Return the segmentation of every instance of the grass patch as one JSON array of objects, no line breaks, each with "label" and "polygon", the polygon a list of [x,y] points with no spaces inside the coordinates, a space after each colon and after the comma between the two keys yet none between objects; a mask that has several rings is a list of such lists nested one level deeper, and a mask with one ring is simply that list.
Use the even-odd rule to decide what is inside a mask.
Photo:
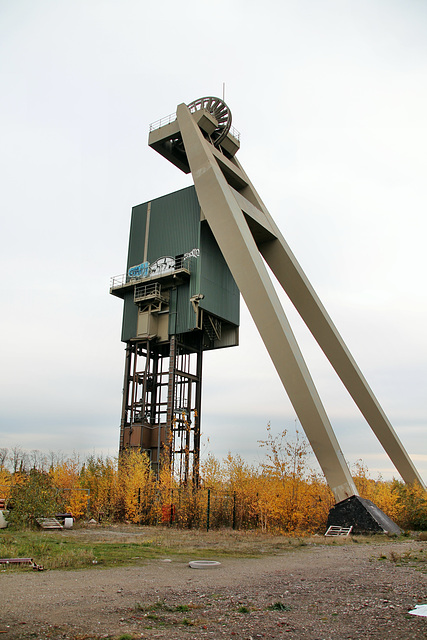
[{"label": "grass patch", "polygon": [[195,624],[195,622],[187,618],[182,618],[184,619],[180,622],[185,626],[194,626]]},{"label": "grass patch", "polygon": [[[274,537],[266,550],[266,539],[253,535],[249,536],[240,532],[234,532],[221,535],[216,532],[209,533],[157,529],[148,527],[110,527],[94,530],[78,529],[71,531],[0,530],[0,558],[30,557],[46,569],[74,569],[94,567],[108,567],[143,564],[147,560],[169,557],[182,561],[205,558],[207,553],[219,558],[232,557],[258,557],[267,551],[271,553],[279,553],[289,548],[289,542]],[[7,571],[29,570],[18,565],[8,566]],[[147,540],[147,530],[151,535]]]},{"label": "grass patch", "polygon": [[[73,569],[93,567],[98,565],[106,567],[139,564],[148,559],[161,557],[165,555],[166,550],[152,542],[140,541],[134,543],[113,541],[89,541],[71,534],[58,531],[17,531],[12,533],[0,534],[0,558],[30,557],[47,569]],[[19,565],[8,568],[9,571],[19,569]]]},{"label": "grass patch", "polygon": [[148,613],[156,611],[171,612],[186,612],[190,611],[190,605],[181,605],[173,606],[168,604],[164,601],[159,601],[153,604],[144,604],[138,603],[135,608],[140,611]]},{"label": "grass patch", "polygon": [[248,607],[244,606],[240,606],[238,609],[238,613],[240,613],[245,614],[250,613],[250,609]]},{"label": "grass patch", "polygon": [[154,623],[151,625],[146,625],[145,628],[148,629],[163,627],[172,627],[178,625],[189,626],[193,626],[197,624],[197,622],[186,616],[178,616],[175,614],[186,614],[195,609],[199,608],[198,605],[188,604],[171,605],[164,601],[158,601],[153,604],[144,604],[138,603],[135,607],[136,610],[144,613],[144,619],[148,622]]},{"label": "grass patch", "polygon": [[124,633],[119,635],[109,636],[90,635],[78,636],[80,640],[140,640],[141,636],[140,634],[135,635],[131,633]]},{"label": "grass patch", "polygon": [[170,605],[164,601],[159,601],[153,604],[144,604],[138,603],[135,608],[139,611],[148,613],[156,611],[171,612],[186,613],[198,607],[194,605],[181,604],[174,606]]},{"label": "grass patch", "polygon": [[287,611],[291,611],[292,607],[279,601],[272,604],[267,607],[267,610],[272,611],[282,611],[280,612]]},{"label": "grass patch", "polygon": [[380,557],[382,559],[387,559],[399,566],[405,565],[413,567],[423,572],[427,572],[427,549],[422,547],[416,550],[411,550],[400,553],[393,550],[390,551],[386,557],[383,553]]},{"label": "grass patch", "polygon": [[[142,564],[148,560],[167,558],[183,562],[210,557],[220,560],[224,558],[252,558],[285,553],[299,549],[303,552],[312,545],[319,546],[331,544],[329,540],[320,536],[294,537],[261,533],[257,531],[235,531],[228,529],[218,531],[186,530],[163,527],[149,527],[133,525],[111,525],[72,529],[68,531],[19,530],[10,528],[0,531],[0,558],[29,557],[46,569],[69,569],[110,567]],[[10,566],[6,570],[0,566],[0,570],[15,571],[29,571],[28,567]],[[338,545],[350,544],[347,540],[334,542]],[[372,537],[366,540],[372,542]]]},{"label": "grass patch", "polygon": [[[37,564],[43,565],[45,569],[56,569],[79,568],[91,566],[96,562],[96,556],[92,548],[69,540],[52,532],[42,532],[38,533],[32,532],[17,532],[12,534],[8,532],[0,536],[0,558],[17,558],[26,557],[33,558]],[[18,565],[8,567],[7,571],[23,569]]]}]

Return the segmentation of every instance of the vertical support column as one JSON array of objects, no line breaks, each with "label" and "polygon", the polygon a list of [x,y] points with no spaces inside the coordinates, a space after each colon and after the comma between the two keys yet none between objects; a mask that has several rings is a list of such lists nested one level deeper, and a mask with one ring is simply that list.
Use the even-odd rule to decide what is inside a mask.
[{"label": "vertical support column", "polygon": [[170,340],[169,362],[168,381],[167,408],[167,418],[165,432],[165,445],[170,447],[171,465],[173,461],[172,459],[174,446],[174,432],[173,428],[174,414],[175,388],[176,351],[176,335],[171,335]]},{"label": "vertical support column", "polygon": [[120,436],[119,443],[119,454],[124,450],[124,437],[125,429],[127,425],[127,414],[129,398],[130,384],[130,372],[131,368],[132,348],[131,344],[127,343],[126,347],[125,364],[124,376],[123,389],[122,406],[121,417]]},{"label": "vertical support column", "polygon": [[202,366],[203,352],[201,347],[197,353],[197,374],[195,406],[194,417],[194,443],[193,466],[193,483],[196,488],[199,486],[200,478],[200,442],[201,432],[200,428],[201,420],[201,407],[202,385]]}]

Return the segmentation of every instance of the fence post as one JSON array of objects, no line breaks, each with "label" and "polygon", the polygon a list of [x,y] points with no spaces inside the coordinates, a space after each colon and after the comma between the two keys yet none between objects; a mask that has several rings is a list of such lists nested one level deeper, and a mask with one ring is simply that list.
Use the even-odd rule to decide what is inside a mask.
[{"label": "fence post", "polygon": [[232,525],[233,531],[236,527],[236,493],[234,490],[233,495],[233,514]]},{"label": "fence post", "polygon": [[171,489],[171,493],[170,512],[170,523],[169,521],[170,526],[172,526],[174,519],[173,496],[174,491],[175,490]]},{"label": "fence post", "polygon": [[207,503],[207,515],[206,526],[206,530],[209,531],[210,521],[210,494],[211,490],[209,489],[208,488]]}]

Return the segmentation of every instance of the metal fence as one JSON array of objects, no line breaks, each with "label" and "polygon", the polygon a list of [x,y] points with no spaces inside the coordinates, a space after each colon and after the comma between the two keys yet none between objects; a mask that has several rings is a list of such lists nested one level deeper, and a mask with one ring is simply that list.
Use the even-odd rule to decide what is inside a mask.
[{"label": "metal fence", "polygon": [[173,489],[170,494],[171,502],[162,505],[161,523],[184,528],[198,528],[207,530],[228,527],[235,529],[250,528],[256,527],[258,523],[257,515],[248,500],[234,492],[227,492],[210,489],[199,489],[194,492],[184,489]]}]

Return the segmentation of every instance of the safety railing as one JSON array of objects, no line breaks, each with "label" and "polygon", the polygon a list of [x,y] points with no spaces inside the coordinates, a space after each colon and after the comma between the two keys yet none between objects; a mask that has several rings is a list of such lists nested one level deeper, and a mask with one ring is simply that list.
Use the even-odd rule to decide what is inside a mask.
[{"label": "safety railing", "polygon": [[[154,122],[149,125],[149,132],[156,130],[173,122],[177,119],[176,113],[172,113]],[[237,140],[240,142],[240,138],[241,134],[235,127],[231,125],[229,133]]]},{"label": "safety railing", "polygon": [[144,284],[139,284],[135,286],[134,293],[134,302],[140,302],[144,300],[152,299],[161,300],[165,300],[165,296],[162,295],[161,286],[157,281],[156,283]]},{"label": "safety railing", "polygon": [[161,270],[151,271],[150,266],[143,270],[141,275],[135,277],[131,276],[127,273],[111,277],[110,282],[110,291],[112,290],[121,288],[127,285],[134,285],[155,277],[160,277],[184,271],[190,274],[191,272],[191,257],[190,255],[186,258],[180,256],[175,258],[175,263],[173,268],[163,272]]},{"label": "safety railing", "polygon": [[149,132],[151,132],[169,124],[173,122],[177,119],[176,114],[177,113],[173,113],[160,119],[154,122],[149,125]]},{"label": "safety railing", "polygon": [[126,275],[128,274],[120,274],[120,275],[112,277],[111,276],[110,283],[110,290],[114,289],[119,288],[130,282],[132,280]]},{"label": "safety railing", "polygon": [[236,128],[231,125],[229,133],[236,139],[240,142],[240,133]]}]

